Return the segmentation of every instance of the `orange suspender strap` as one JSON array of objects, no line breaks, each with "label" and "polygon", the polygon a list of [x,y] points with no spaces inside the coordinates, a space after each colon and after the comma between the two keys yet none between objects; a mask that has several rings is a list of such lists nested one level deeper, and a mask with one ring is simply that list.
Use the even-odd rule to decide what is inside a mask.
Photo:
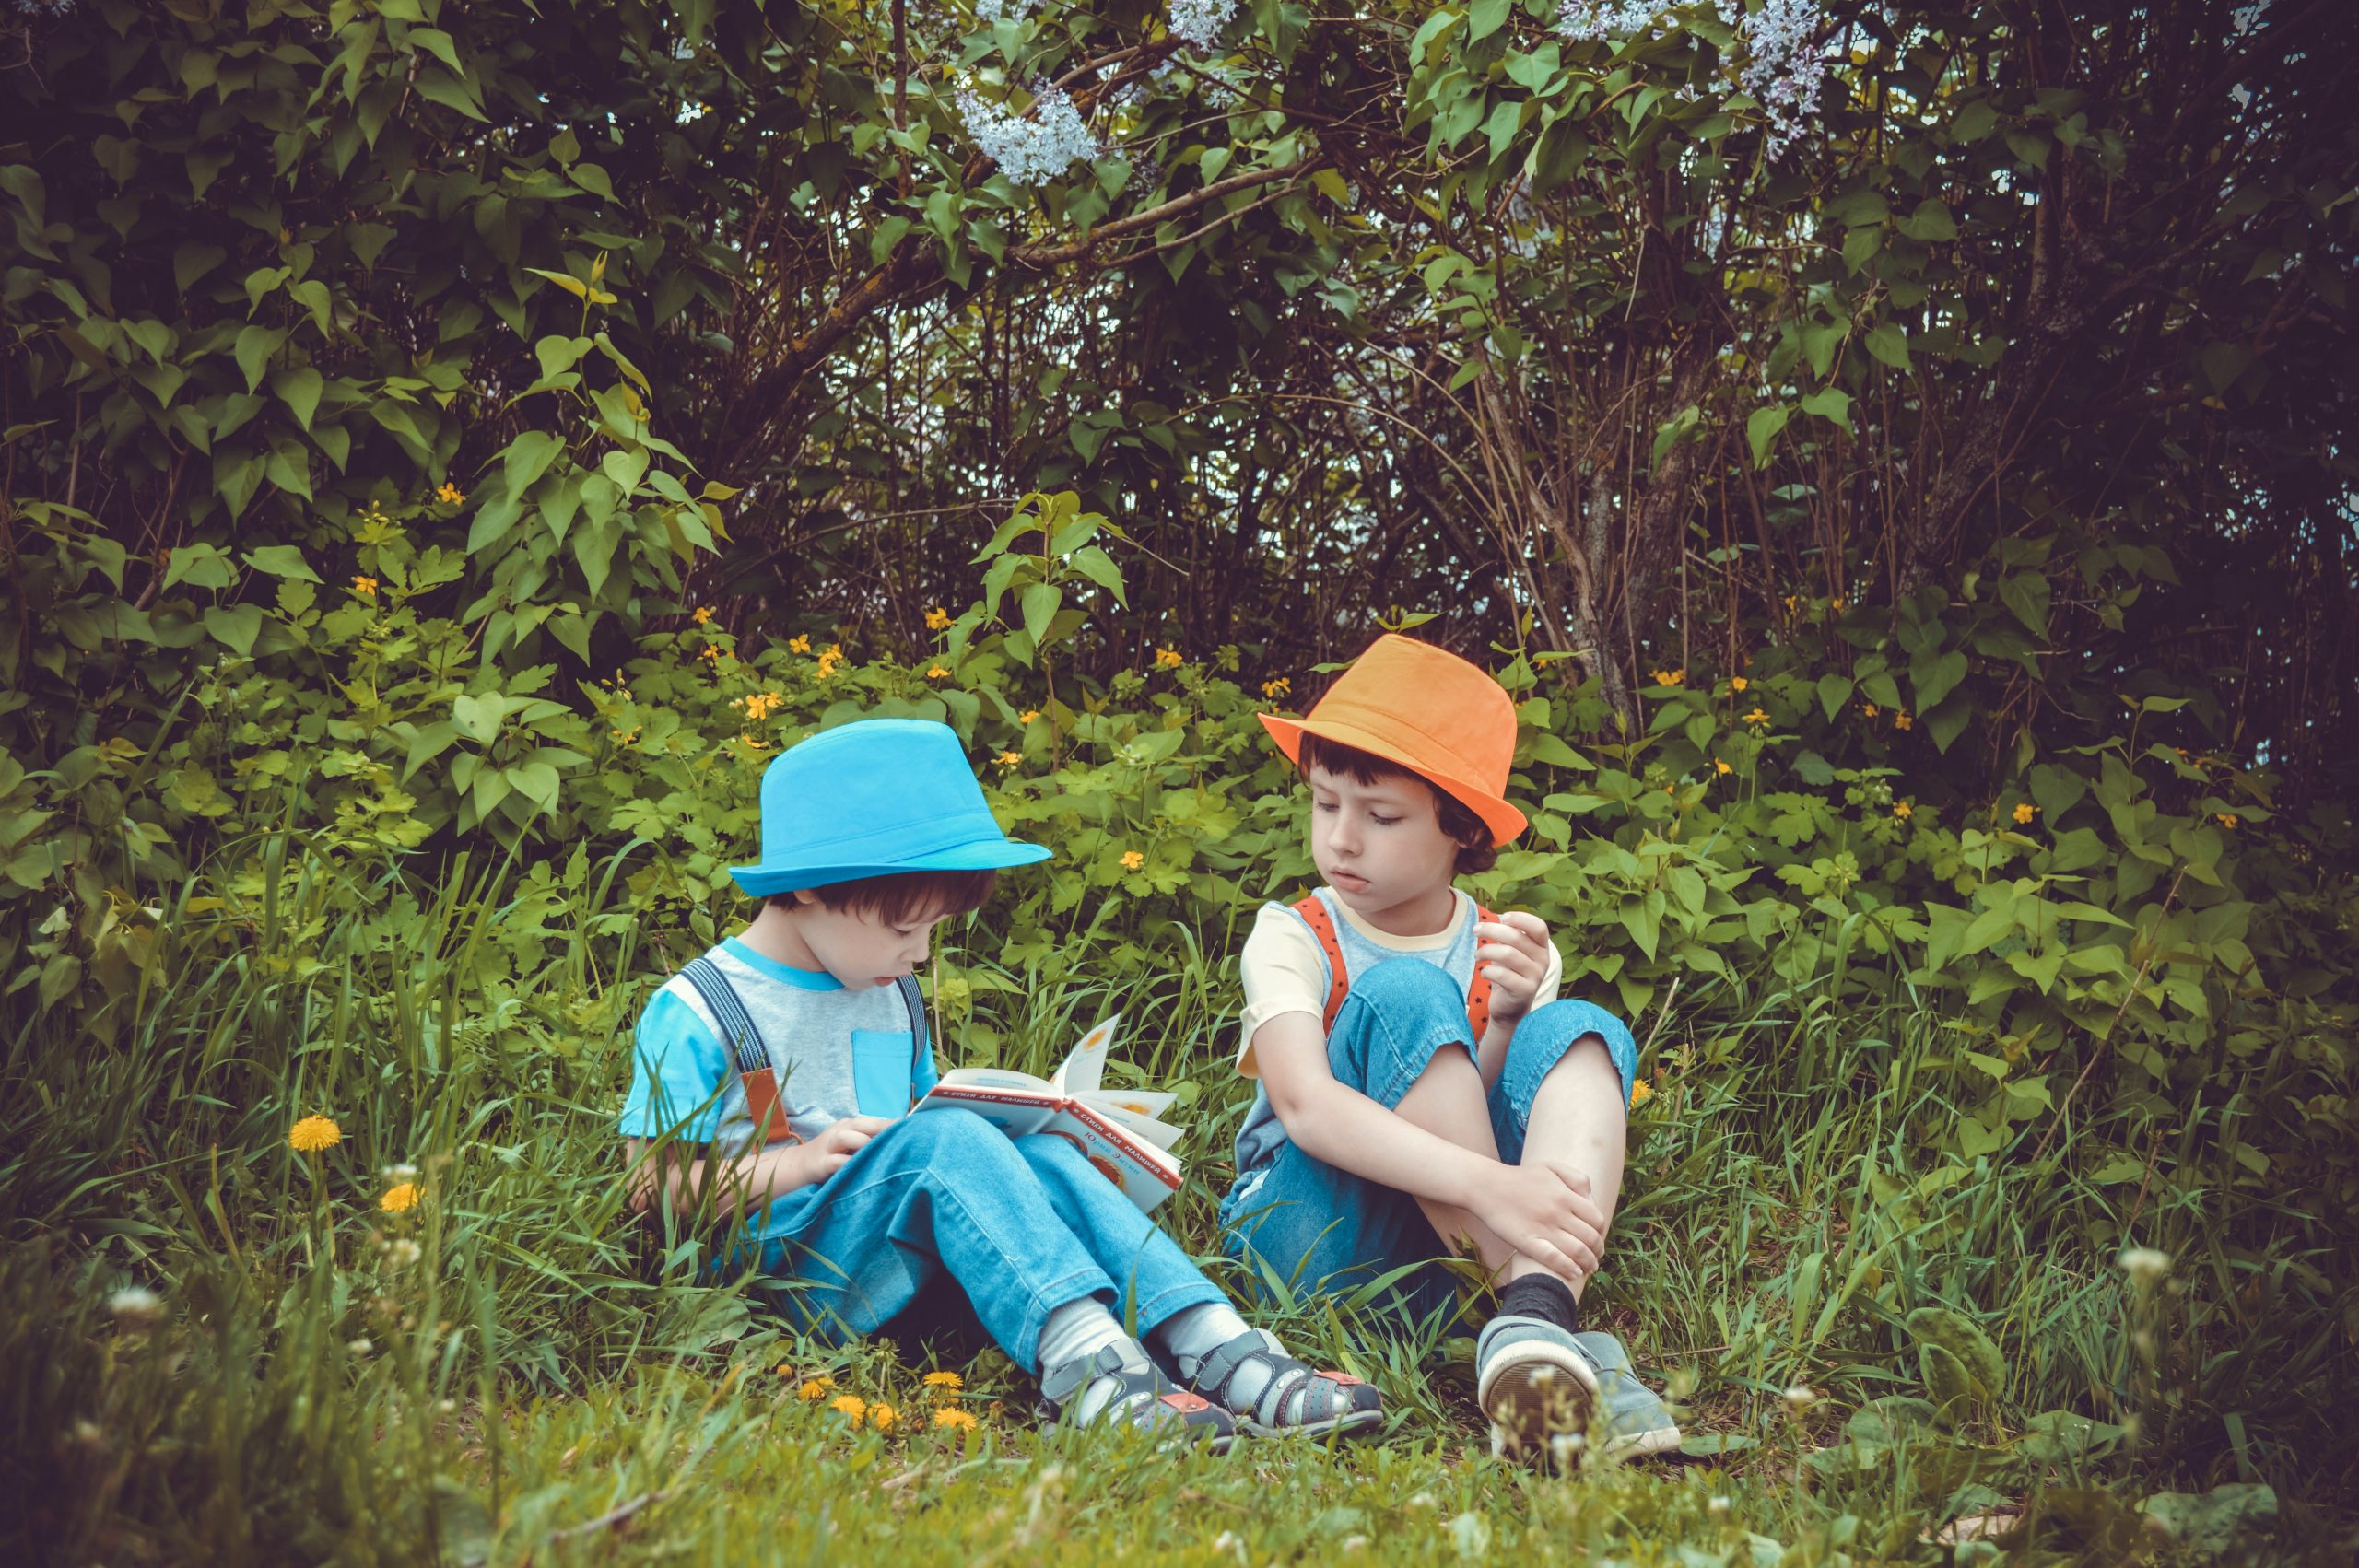
[{"label": "orange suspender strap", "polygon": [[[1330,1032],[1349,989],[1349,978],[1332,917],[1320,898],[1310,894],[1290,907],[1308,924],[1323,951],[1330,972],[1330,986],[1322,1014],[1322,1033]],[[1472,1040],[1479,1047],[1489,1020],[1489,1003],[1492,983],[1478,963],[1468,998],[1468,1014]],[[1478,921],[1495,922],[1498,917],[1477,904]]]}]

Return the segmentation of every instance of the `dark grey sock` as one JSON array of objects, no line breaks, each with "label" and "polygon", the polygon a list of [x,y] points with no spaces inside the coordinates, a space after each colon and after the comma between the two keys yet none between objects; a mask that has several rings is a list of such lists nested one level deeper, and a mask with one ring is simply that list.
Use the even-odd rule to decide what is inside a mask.
[{"label": "dark grey sock", "polygon": [[1570,1333],[1578,1330],[1576,1297],[1563,1281],[1544,1272],[1525,1275],[1509,1282],[1500,1293],[1500,1314],[1532,1317],[1551,1324]]}]

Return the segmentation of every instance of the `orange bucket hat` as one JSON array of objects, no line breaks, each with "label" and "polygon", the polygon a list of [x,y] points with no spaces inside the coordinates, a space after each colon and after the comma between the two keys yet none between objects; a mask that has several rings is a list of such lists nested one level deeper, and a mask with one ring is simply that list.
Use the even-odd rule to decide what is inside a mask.
[{"label": "orange bucket hat", "polygon": [[1490,675],[1455,654],[1403,635],[1385,634],[1337,679],[1306,717],[1298,720],[1268,714],[1257,715],[1286,758],[1298,764],[1301,735],[1308,733],[1371,754],[1403,767],[1471,809],[1492,831],[1495,847],[1510,843],[1527,825],[1526,816],[1503,797],[1512,766],[1517,723],[1513,701]]}]

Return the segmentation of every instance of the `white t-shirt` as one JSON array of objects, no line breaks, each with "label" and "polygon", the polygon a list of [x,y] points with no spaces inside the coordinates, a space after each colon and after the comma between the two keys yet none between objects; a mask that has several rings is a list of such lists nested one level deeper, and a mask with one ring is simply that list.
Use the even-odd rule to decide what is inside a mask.
[{"label": "white t-shirt", "polygon": [[[1304,920],[1285,906],[1273,903],[1262,907],[1239,957],[1245,999],[1237,1061],[1238,1070],[1250,1080],[1260,1077],[1251,1048],[1254,1034],[1272,1018],[1297,1011],[1322,1019],[1330,987],[1322,947]],[[1474,902],[1461,890],[1452,889],[1455,902],[1451,916],[1439,930],[1426,935],[1400,936],[1377,929],[1337,898],[1329,901],[1357,937],[1375,946],[1404,955],[1418,955],[1434,962],[1458,942],[1476,915]],[[1562,956],[1551,940],[1546,971],[1533,1002],[1534,1009],[1556,999],[1562,982]]]}]

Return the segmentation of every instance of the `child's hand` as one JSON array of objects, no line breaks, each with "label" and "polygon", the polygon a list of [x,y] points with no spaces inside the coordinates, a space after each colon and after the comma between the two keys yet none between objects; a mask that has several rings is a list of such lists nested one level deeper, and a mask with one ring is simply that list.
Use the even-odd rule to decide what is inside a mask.
[{"label": "child's hand", "polygon": [[1607,1221],[1591,1198],[1590,1178],[1576,1169],[1546,1161],[1519,1165],[1500,1164],[1492,1172],[1485,1191],[1471,1207],[1475,1215],[1518,1253],[1572,1285],[1599,1268]]},{"label": "child's hand", "polygon": [[1551,950],[1546,925],[1536,916],[1520,910],[1503,914],[1496,922],[1479,922],[1474,929],[1479,942],[1476,954],[1477,972],[1490,976],[1492,986],[1489,1016],[1495,1022],[1517,1022],[1531,1012],[1536,994],[1550,967]]},{"label": "child's hand", "polygon": [[850,1116],[836,1121],[795,1150],[802,1158],[803,1186],[816,1185],[827,1179],[874,1136],[891,1125],[890,1119],[866,1116]]}]

